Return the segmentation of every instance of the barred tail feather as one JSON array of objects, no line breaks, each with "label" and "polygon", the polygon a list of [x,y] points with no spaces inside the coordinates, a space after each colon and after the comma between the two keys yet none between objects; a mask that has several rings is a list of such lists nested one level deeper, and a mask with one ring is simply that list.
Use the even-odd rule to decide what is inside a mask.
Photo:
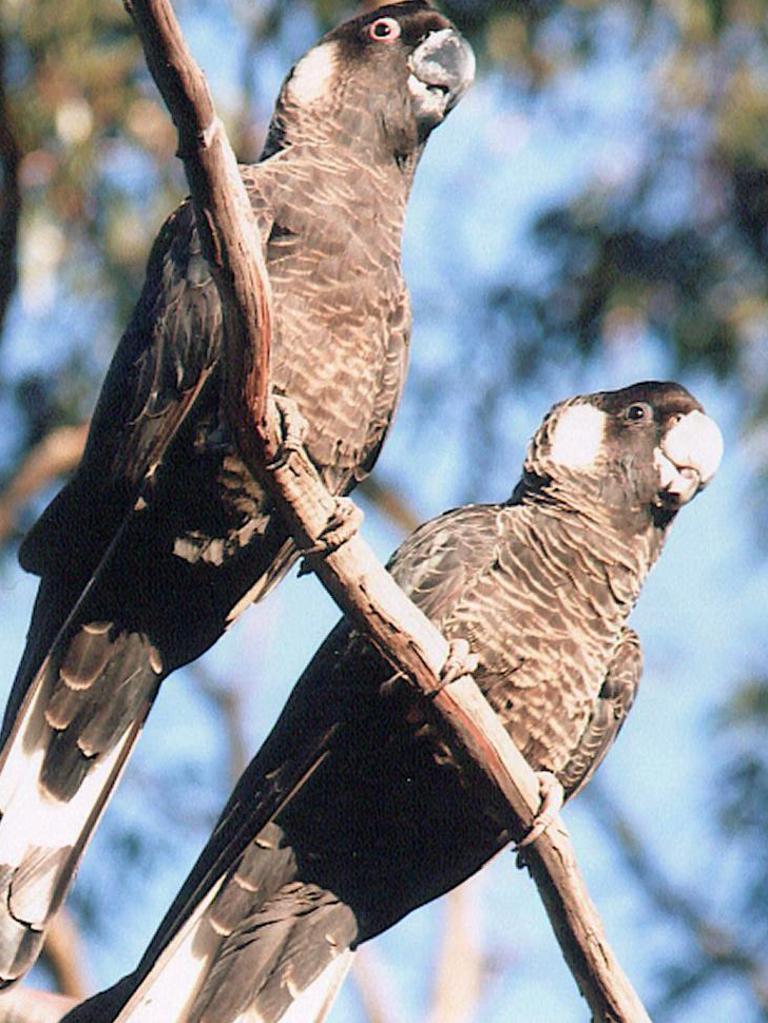
[{"label": "barred tail feather", "polygon": [[[251,865],[260,859],[258,876],[243,869],[244,863],[217,882],[143,973],[141,968],[127,981],[133,992],[121,995],[122,1008],[106,1016],[108,1001],[93,1005],[97,1015],[72,1016],[73,1020],[129,1023],[236,1023],[322,1023],[351,964],[350,946],[356,933],[356,921],[350,909],[330,892],[294,878],[287,848],[252,848]],[[287,867],[278,888],[268,895],[273,868],[280,872]]]},{"label": "barred tail feather", "polygon": [[222,940],[220,935],[210,925],[207,919],[207,911],[223,883],[223,878],[206,896],[160,955],[148,974],[114,1019],[114,1023],[156,1023],[161,1020],[165,1023],[185,1023],[192,1003],[203,982]]},{"label": "barred tail feather", "polygon": [[[331,961],[322,973],[296,998],[283,1016],[279,1018],[279,1023],[323,1023],[329,1013],[353,962],[354,951],[348,948]],[[244,1017],[242,1023],[252,1023]]]},{"label": "barred tail feather", "polygon": [[[106,806],[139,735],[159,679],[147,655],[146,637],[134,635],[108,637],[106,628],[88,632],[84,626],[66,647],[64,657],[49,656],[33,681],[0,757],[0,987],[18,979],[31,967],[42,945],[46,925],[63,901],[86,846]],[[73,684],[71,650],[82,651],[85,644],[106,647],[97,659],[98,670],[88,674],[83,685]],[[85,707],[88,723],[83,725],[80,716]]]}]

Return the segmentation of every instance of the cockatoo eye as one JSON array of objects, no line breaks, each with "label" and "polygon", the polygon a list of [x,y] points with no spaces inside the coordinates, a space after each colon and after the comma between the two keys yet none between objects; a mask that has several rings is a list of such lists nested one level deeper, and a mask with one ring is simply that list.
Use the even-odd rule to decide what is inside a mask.
[{"label": "cockatoo eye", "polygon": [[625,418],[632,422],[641,422],[639,421],[650,419],[652,415],[650,407],[644,403],[634,403],[626,409]]},{"label": "cockatoo eye", "polygon": [[371,39],[377,42],[394,42],[401,34],[401,27],[399,22],[395,18],[389,17],[382,17],[371,23],[368,28],[368,34]]}]

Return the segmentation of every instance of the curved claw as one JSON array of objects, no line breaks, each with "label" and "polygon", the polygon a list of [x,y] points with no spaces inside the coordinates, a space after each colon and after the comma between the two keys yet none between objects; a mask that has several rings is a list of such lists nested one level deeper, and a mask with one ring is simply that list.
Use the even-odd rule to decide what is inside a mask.
[{"label": "curved claw", "polygon": [[[345,497],[335,497],[334,502],[334,509],[316,543],[302,552],[305,557],[315,555],[328,555],[350,540],[358,532],[365,513],[350,499]],[[301,575],[310,570],[302,568]]]},{"label": "curved claw", "polygon": [[548,771],[535,772],[539,783],[539,790],[542,801],[538,812],[527,835],[517,844],[516,849],[520,850],[536,841],[549,827],[557,817],[564,803],[564,791],[562,785],[553,773]]},{"label": "curved claw", "polygon": [[477,669],[479,662],[478,656],[471,651],[468,641],[463,638],[453,638],[448,641],[448,652],[440,674],[440,683],[437,692],[464,676],[473,674]]},{"label": "curved claw", "polygon": [[284,395],[272,394],[269,399],[275,412],[275,417],[280,433],[280,444],[279,451],[268,468],[285,465],[291,453],[296,453],[304,451],[304,442],[308,428],[307,422],[301,413],[296,402]]}]

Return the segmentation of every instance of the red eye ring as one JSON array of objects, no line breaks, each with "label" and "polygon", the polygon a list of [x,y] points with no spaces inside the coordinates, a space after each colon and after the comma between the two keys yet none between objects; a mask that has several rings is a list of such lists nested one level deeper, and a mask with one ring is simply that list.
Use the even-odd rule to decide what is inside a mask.
[{"label": "red eye ring", "polygon": [[395,41],[401,34],[401,27],[399,22],[394,17],[381,17],[372,22],[368,27],[368,34],[369,38],[376,42],[385,42],[390,43]]}]

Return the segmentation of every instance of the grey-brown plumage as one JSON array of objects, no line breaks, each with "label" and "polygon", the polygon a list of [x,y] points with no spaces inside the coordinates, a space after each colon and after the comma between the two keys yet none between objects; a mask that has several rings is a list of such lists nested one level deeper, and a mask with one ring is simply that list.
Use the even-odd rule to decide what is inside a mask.
[{"label": "grey-brown plumage", "polygon": [[[20,557],[23,567],[42,576],[26,649],[5,715],[0,769],[0,979],[17,979],[32,963],[47,921],[65,892],[80,855],[129,753],[164,676],[206,651],[243,607],[264,594],[296,558],[288,532],[234,453],[220,415],[221,313],[218,296],[201,251],[190,204],[186,202],[168,219],[153,248],[143,292],[105,380],[81,467],[23,542]],[[290,398],[308,423],[305,446],[331,492],[347,493],[376,460],[403,387],[410,326],[408,299],[400,268],[400,241],[406,202],[417,162],[428,135],[459,99],[473,76],[473,53],[448,21],[426,3],[413,0],[352,20],[330,33],[297,64],[283,85],[261,163],[242,170],[263,242],[276,310],[270,379],[275,393]]]},{"label": "grey-brown plumage", "polygon": [[[243,776],[206,847],[134,974],[66,1016],[68,1022],[217,1023],[315,1020],[300,1003],[344,952],[396,923],[404,914],[462,882],[511,839],[495,805],[483,805],[439,736],[428,704],[402,681],[391,685],[392,669],[363,636],[343,620],[326,639],[300,680],[274,730]],[[675,384],[647,383],[572,400],[555,407],[531,442],[522,479],[509,503],[458,508],[422,526],[401,546],[390,566],[396,580],[449,638],[467,640],[478,659],[476,680],[534,769],[552,771],[570,796],[584,784],[613,742],[634,699],[641,667],[638,639],[625,622],[677,510],[712,478],[720,458],[720,432],[687,391]]]}]

